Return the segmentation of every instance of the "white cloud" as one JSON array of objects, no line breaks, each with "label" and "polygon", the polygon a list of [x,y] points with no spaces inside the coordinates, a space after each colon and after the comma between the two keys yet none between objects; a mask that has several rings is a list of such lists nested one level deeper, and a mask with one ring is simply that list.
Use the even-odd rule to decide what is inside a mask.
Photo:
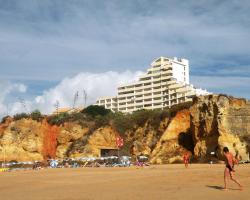
[{"label": "white cloud", "polygon": [[117,87],[122,84],[126,83],[137,78],[142,72],[132,72],[128,71],[120,73],[109,71],[111,72],[99,73],[81,73],[71,78],[66,78],[61,81],[57,86],[51,89],[44,92],[42,96],[37,96],[33,104],[35,106],[45,113],[49,113],[55,109],[54,105],[58,100],[60,107],[73,107],[74,97],[77,91],[78,93],[78,98],[75,104],[79,106],[84,104],[84,89],[87,94],[87,104],[91,104],[95,102],[98,97],[105,96],[111,96],[116,95]]},{"label": "white cloud", "polygon": [[14,92],[19,92],[23,93],[26,92],[27,88],[27,86],[23,84],[16,83],[12,83],[3,81],[4,82],[0,82],[0,102],[3,102],[6,96],[11,93]]},{"label": "white cloud", "polygon": [[25,93],[27,89],[27,86],[23,84],[18,83],[4,82],[2,82],[4,81],[0,82],[0,117],[9,113],[9,108],[10,110],[8,103],[6,103],[7,99],[8,96],[13,93]]},{"label": "white cloud", "polygon": [[[137,77],[143,73],[138,71],[136,72],[126,71],[121,73],[109,71],[104,73],[80,73],[73,77],[69,78],[65,78],[55,87],[45,91],[43,93],[41,96],[37,96],[31,101],[25,101],[26,111],[23,105],[19,102],[14,102],[11,106],[10,114],[14,114],[20,112],[27,111],[29,112],[35,109],[39,109],[43,113],[50,113],[55,110],[55,104],[58,100],[60,107],[73,107],[74,96],[78,90],[78,98],[76,102],[76,106],[83,106],[84,102],[83,90],[85,90],[87,94],[87,105],[95,103],[97,98],[103,96],[112,96],[117,94],[117,87],[123,84],[128,83],[139,78]],[[19,91],[24,91],[23,85],[15,85],[15,87],[18,87]]]}]

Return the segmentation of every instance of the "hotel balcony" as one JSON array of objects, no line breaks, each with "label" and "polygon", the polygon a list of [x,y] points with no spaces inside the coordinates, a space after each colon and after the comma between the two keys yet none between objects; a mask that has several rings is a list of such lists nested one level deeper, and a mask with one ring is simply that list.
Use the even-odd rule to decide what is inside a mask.
[{"label": "hotel balcony", "polygon": [[150,101],[146,100],[144,100],[144,105],[149,104],[153,104],[152,98]]},{"label": "hotel balcony", "polygon": [[167,81],[172,77],[170,76],[162,76],[161,79],[161,81]]},{"label": "hotel balcony", "polygon": [[157,99],[159,100],[153,100],[153,103],[162,103],[164,101],[161,99]]},{"label": "hotel balcony", "polygon": [[143,95],[145,93],[142,91],[138,92],[136,91],[135,90],[135,95]]},{"label": "hotel balcony", "polygon": [[164,95],[160,94],[153,94],[152,97],[155,98],[160,97],[160,98]]},{"label": "hotel balcony", "polygon": [[143,109],[143,106],[136,106],[136,110],[140,110]]},{"label": "hotel balcony", "polygon": [[148,93],[145,92],[143,97],[145,98],[143,99],[150,98],[153,96],[153,93],[150,91],[146,92]]},{"label": "hotel balcony", "polygon": [[153,109],[153,105],[151,104],[145,104],[144,107],[144,109]]},{"label": "hotel balcony", "polygon": [[143,86],[143,89],[148,89],[152,88],[152,84],[148,85]]},{"label": "hotel balcony", "polygon": [[121,103],[125,103],[129,100],[125,99],[123,100],[118,100],[119,104]]},{"label": "hotel balcony", "polygon": [[143,100],[142,102],[135,102],[135,106],[144,105],[144,104]]},{"label": "hotel balcony", "polygon": [[129,93],[127,94],[118,94],[118,99],[124,97],[130,97],[134,96],[134,93]]},{"label": "hotel balcony", "polygon": [[140,83],[151,83],[153,81],[150,79],[148,80],[140,80]]},{"label": "hotel balcony", "polygon": [[141,90],[145,87],[142,85],[140,86],[136,86],[135,85],[134,90]]},{"label": "hotel balcony", "polygon": [[178,84],[173,84],[169,86],[169,89],[175,89],[177,91],[178,88],[180,88],[180,85]]},{"label": "hotel balcony", "polygon": [[153,91],[154,92],[161,92],[162,90],[161,85],[154,85],[153,89],[152,87]]},{"label": "hotel balcony", "polygon": [[189,89],[185,87],[181,87],[183,88],[178,88],[176,92],[180,93],[184,93],[189,91]]},{"label": "hotel balcony", "polygon": [[143,100],[144,99],[143,95],[142,97],[135,97],[135,100]]},{"label": "hotel balcony", "polygon": [[160,83],[161,81],[161,77],[156,78],[152,79],[152,82],[155,83]]},{"label": "hotel balcony", "polygon": [[149,88],[145,88],[144,90],[144,94],[149,93],[149,92],[152,93],[152,88],[151,87]]},{"label": "hotel balcony", "polygon": [[155,109],[159,109],[163,108],[163,105],[161,104],[157,105],[153,105],[154,110]]},{"label": "hotel balcony", "polygon": [[125,103],[124,105],[118,104],[118,108],[120,109],[121,108],[126,108],[127,106]]},{"label": "hotel balcony", "polygon": [[150,78],[152,75],[151,71],[148,70],[148,73],[150,74],[145,74],[140,76],[139,79],[139,80],[147,78]]},{"label": "hotel balcony", "polygon": [[173,70],[168,69],[166,70],[162,71],[164,70],[161,71],[162,76],[167,76],[165,75],[170,76],[171,76],[173,72],[171,71]]}]

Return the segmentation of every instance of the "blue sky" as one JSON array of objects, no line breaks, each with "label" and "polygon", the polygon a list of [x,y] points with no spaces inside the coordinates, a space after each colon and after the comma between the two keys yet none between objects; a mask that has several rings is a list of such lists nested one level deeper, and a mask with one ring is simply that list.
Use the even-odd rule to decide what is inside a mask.
[{"label": "blue sky", "polygon": [[[236,96],[250,98],[249,90],[250,80],[250,2],[246,0],[212,0],[208,1],[202,0],[177,0],[173,1],[163,0],[128,0],[124,1],[112,0],[106,1],[92,0],[0,0],[0,83],[3,89],[6,85],[20,84],[25,86],[26,90],[12,89],[1,98],[2,110],[7,103],[15,103],[17,97],[21,96],[32,104],[35,98],[56,89],[64,79],[70,78],[72,83],[78,75],[91,73],[93,75],[106,76],[109,71],[124,75],[124,80],[129,80],[125,75],[132,74],[139,71],[145,71],[153,59],[160,56],[176,57],[184,57],[190,60],[190,69],[191,81],[195,86],[205,88],[212,92],[227,93]],[[85,83],[86,79],[77,81]],[[110,90],[107,94],[114,94]]]}]

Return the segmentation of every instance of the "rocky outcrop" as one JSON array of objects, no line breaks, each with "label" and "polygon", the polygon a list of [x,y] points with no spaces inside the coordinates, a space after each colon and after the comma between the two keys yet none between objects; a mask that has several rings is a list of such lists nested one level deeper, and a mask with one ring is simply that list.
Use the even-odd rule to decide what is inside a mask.
[{"label": "rocky outcrop", "polygon": [[[222,150],[225,145],[234,153],[244,160],[249,160],[250,144],[250,103],[243,99],[238,99],[222,95],[209,95],[193,99],[193,105],[189,108],[173,112],[167,115],[163,115],[157,120],[151,118],[139,124],[132,124],[131,128],[123,133],[124,145],[120,152],[121,154],[142,155],[149,155],[151,163],[156,163],[156,164],[181,162],[183,153],[189,151],[193,153],[193,158],[198,161],[203,162],[207,162],[210,158],[211,152],[215,152],[216,159],[223,159]],[[59,126],[49,124],[46,119],[41,121],[37,121],[30,119],[13,120],[12,118],[6,118],[0,125],[0,161],[5,159],[9,161],[12,160],[22,161],[33,160],[41,160],[51,158],[82,157],[100,156],[101,149],[117,149],[116,144],[116,138],[119,134],[112,124],[112,119],[109,124],[97,126],[94,122],[80,123],[76,121],[65,122]]]},{"label": "rocky outcrop", "polygon": [[42,130],[42,124],[35,121],[26,119],[16,121],[12,121],[4,130],[1,135],[0,144],[0,160],[16,160],[20,161],[35,160],[43,160],[42,150],[43,152],[43,140],[42,133],[41,128]]},{"label": "rocky outcrop", "polygon": [[222,151],[223,147],[227,146],[234,154],[238,154],[243,160],[249,160],[249,153],[250,125],[250,107],[248,102],[244,99],[238,99],[226,96],[227,95],[211,95],[197,98],[196,98],[193,105],[190,110],[191,112],[191,130],[195,146],[194,147],[194,154],[198,160],[206,160],[211,152],[215,152],[219,160],[223,157]]},{"label": "rocky outcrop", "polygon": [[60,127],[60,131],[57,138],[57,146],[56,157],[61,158],[69,157],[70,155],[70,151],[73,147],[77,141],[81,141],[84,140],[84,139],[88,133],[89,129],[88,127],[81,127],[79,124],[75,123],[65,123],[64,126],[62,126]]},{"label": "rocky outcrop", "polygon": [[130,145],[130,153],[136,156],[141,155],[141,154],[150,156],[162,135],[168,125],[170,119],[166,117],[161,120],[159,126],[155,127],[153,125],[150,121],[148,121],[143,125],[145,126],[138,126],[133,129],[135,130],[128,130],[126,133],[125,142]]},{"label": "rocky outcrop", "polygon": [[192,137],[190,131],[190,114],[189,110],[185,109],[186,110],[179,111],[172,119],[161,137],[151,155],[151,162],[156,164],[169,163],[179,162],[182,160],[182,156],[184,152],[187,149],[191,149],[193,148],[193,144]]},{"label": "rocky outcrop", "polygon": [[103,127],[99,128],[90,134],[86,135],[83,135],[83,137],[78,139],[73,142],[68,150],[68,153],[69,157],[88,157],[90,156],[99,157],[101,152],[99,151],[102,149],[117,149],[116,142],[117,133],[112,127],[106,126],[107,127]]}]

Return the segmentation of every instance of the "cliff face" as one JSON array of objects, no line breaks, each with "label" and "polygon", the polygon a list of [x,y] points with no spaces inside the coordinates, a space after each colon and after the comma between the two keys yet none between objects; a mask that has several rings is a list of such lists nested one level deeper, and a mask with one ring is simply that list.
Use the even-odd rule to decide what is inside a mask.
[{"label": "cliff face", "polygon": [[191,130],[195,146],[194,149],[194,154],[198,159],[202,160],[207,158],[210,152],[215,152],[220,160],[222,157],[222,150],[224,146],[227,146],[234,154],[238,153],[241,158],[245,160],[249,160],[249,150],[250,142],[249,144],[250,134],[250,104],[243,99],[236,99],[221,95],[222,96],[211,96],[201,97],[196,100],[190,110],[191,114]]},{"label": "cliff face", "polygon": [[189,110],[185,109],[186,110],[179,111],[172,119],[157,143],[157,144],[153,151],[151,155],[151,162],[159,164],[166,163],[180,162],[182,160],[182,156],[185,150],[188,149],[192,149],[192,140],[190,132],[190,114]]},{"label": "cliff face", "polygon": [[[159,164],[164,163],[168,163],[181,162],[183,153],[186,151],[192,152],[195,159],[202,162],[210,159],[210,153],[215,152],[218,159],[222,159],[222,150],[225,145],[235,154],[245,160],[249,160],[250,142],[250,104],[246,100],[233,98],[222,95],[211,95],[202,97],[195,98],[192,106],[188,109],[179,110],[176,114],[161,119],[159,124],[154,123],[148,119],[143,125],[134,125],[132,129],[126,130],[123,136],[125,145],[120,152],[129,152],[135,155],[145,154],[150,156],[151,162]],[[24,161],[31,160],[41,160],[51,158],[80,157],[93,156],[100,156],[100,149],[116,149],[116,136],[120,134],[111,124],[94,128],[89,125],[81,125],[76,122],[66,122],[59,126],[52,126],[45,120],[38,122],[31,119],[23,119],[15,121],[9,117],[4,123],[0,124],[0,161],[5,159],[10,160]]]},{"label": "cliff face", "polygon": [[42,124],[32,120],[23,119],[18,121],[9,121],[7,126],[2,130],[0,142],[0,160],[4,160],[4,156],[8,160],[42,160],[43,158],[42,154],[43,148],[43,140],[41,128]]},{"label": "cliff face", "polygon": [[[81,129],[83,128],[78,127],[78,133],[80,133],[77,138],[72,138],[72,140],[64,144],[67,146],[60,148],[66,153],[57,156],[61,158],[66,157],[87,157],[91,156],[98,157],[100,156],[100,149],[117,149],[116,144],[116,139],[117,133],[113,128],[109,126],[104,126],[106,127],[101,127],[97,129],[90,133],[88,129],[86,128]],[[63,132],[61,132],[62,137],[64,136]],[[58,150],[60,149],[59,147]]]},{"label": "cliff face", "polygon": [[140,126],[136,127],[135,126],[135,130],[129,130],[125,133],[126,137],[126,142],[132,145],[130,145],[130,147],[134,147],[130,149],[131,154],[136,155],[142,155],[140,154],[147,155],[151,155],[162,135],[168,125],[170,121],[169,118],[163,118],[158,127],[154,127],[148,120],[141,128]]},{"label": "cliff face", "polygon": [[39,122],[29,119],[23,119],[16,121],[9,121],[1,125],[0,130],[0,161],[5,159],[9,161],[13,160],[18,161],[36,161],[53,158],[80,157],[93,156],[97,157],[100,156],[100,149],[105,148],[112,148],[116,149],[116,140],[117,132],[110,127],[101,127],[93,132],[89,132],[89,127],[81,127],[80,125],[73,123],[66,123],[62,126],[52,126],[48,124],[46,120]]}]

